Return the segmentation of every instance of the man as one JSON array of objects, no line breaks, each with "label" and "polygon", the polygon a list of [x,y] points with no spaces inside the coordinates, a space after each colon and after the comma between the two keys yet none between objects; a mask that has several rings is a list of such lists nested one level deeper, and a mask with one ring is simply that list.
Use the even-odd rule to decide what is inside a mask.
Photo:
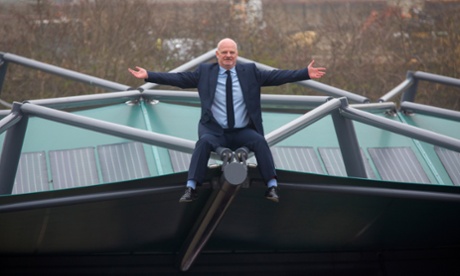
[{"label": "man", "polygon": [[261,111],[260,90],[262,86],[272,86],[314,78],[321,78],[325,73],[325,68],[313,68],[314,60],[306,68],[299,70],[281,70],[261,71],[256,68],[255,64],[237,64],[238,51],[236,42],[226,37],[218,43],[216,53],[217,63],[209,63],[201,64],[196,71],[192,72],[169,73],[151,72],[143,68],[136,66],[136,70],[128,69],[132,75],[148,82],[176,86],[182,88],[197,88],[201,102],[201,116],[198,129],[199,139],[192,155],[185,192],[179,202],[190,202],[197,198],[196,185],[204,181],[209,157],[211,152],[221,146],[235,150],[240,147],[244,146],[255,153],[259,171],[267,186],[265,197],[270,200],[278,202],[276,173],[273,158],[269,147],[264,137]]}]

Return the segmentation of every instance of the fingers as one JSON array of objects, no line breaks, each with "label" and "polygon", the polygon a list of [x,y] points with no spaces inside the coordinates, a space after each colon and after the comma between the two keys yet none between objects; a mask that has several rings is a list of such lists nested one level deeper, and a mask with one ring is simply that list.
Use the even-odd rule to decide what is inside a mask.
[{"label": "fingers", "polygon": [[135,68],[136,70],[129,68],[128,69],[128,70],[134,77],[139,78],[146,78],[147,74],[146,70],[144,68],[137,66],[135,66]]},{"label": "fingers", "polygon": [[326,74],[326,72],[324,71],[326,69],[322,70],[319,70],[321,68],[316,68],[314,69],[318,69],[318,70],[314,70],[314,72],[312,72],[312,76],[310,77],[315,78],[320,78]]},{"label": "fingers", "polygon": [[308,68],[310,78],[320,78],[326,74],[326,68],[324,67],[319,67],[317,68],[313,67],[313,66],[315,62],[313,59],[308,66],[307,68]]},{"label": "fingers", "polygon": [[128,68],[128,70],[133,76],[137,77],[138,72],[130,68]]},{"label": "fingers", "polygon": [[131,72],[140,72],[146,69],[143,68],[138,66],[135,66],[135,69],[137,70],[134,70],[130,68],[127,69]]},{"label": "fingers", "polygon": [[313,68],[319,73],[325,74],[326,68],[322,67],[317,67],[319,68]]}]

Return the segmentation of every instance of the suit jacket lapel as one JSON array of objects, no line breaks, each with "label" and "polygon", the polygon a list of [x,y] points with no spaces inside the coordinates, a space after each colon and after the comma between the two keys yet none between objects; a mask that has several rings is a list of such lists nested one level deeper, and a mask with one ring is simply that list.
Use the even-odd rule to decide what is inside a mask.
[{"label": "suit jacket lapel", "polygon": [[236,68],[236,70],[238,78],[241,88],[244,100],[245,100],[246,104],[248,101],[247,97],[249,96],[248,93],[248,82],[249,84],[246,74],[243,72],[246,70],[243,66],[239,65],[237,65]]},{"label": "suit jacket lapel", "polygon": [[218,65],[216,66],[212,66],[210,71],[209,74],[209,86],[208,96],[209,94],[208,100],[209,98],[211,105],[214,100],[216,90],[217,86],[217,82],[219,71],[219,67]]}]

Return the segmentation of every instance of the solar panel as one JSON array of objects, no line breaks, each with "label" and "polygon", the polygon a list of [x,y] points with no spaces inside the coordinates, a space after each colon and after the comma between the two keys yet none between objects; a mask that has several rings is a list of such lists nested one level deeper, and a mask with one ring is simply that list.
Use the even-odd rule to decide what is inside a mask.
[{"label": "solar panel", "polygon": [[382,179],[383,180],[407,182],[427,183],[431,183],[430,181],[413,151],[410,147],[396,147],[390,148],[387,147],[383,148],[369,148],[368,150],[379,173]]},{"label": "solar panel", "polygon": [[14,185],[12,193],[14,194],[33,193],[31,192],[49,191],[49,180],[46,162],[46,156],[44,151],[36,152],[22,153],[19,162]]},{"label": "solar panel", "polygon": [[140,178],[149,177],[150,175],[149,169],[147,163],[146,157],[142,143],[134,142],[127,142],[115,144],[97,146],[102,176],[104,182],[114,182]]},{"label": "solar panel", "polygon": [[93,147],[84,148],[65,150],[57,150],[49,152],[51,169],[53,181],[53,185],[55,189],[62,189],[90,185],[99,183],[99,179],[96,164],[95,155],[95,151]]},{"label": "solar panel", "polygon": [[435,150],[442,163],[451,179],[453,184],[456,185],[460,185],[460,153],[458,152],[435,146]]},{"label": "solar panel", "polygon": [[[169,150],[169,153],[174,173],[175,172],[179,172],[188,171],[190,162],[191,160],[191,154],[173,150]],[[214,165],[218,163],[217,161],[213,159],[209,159],[208,165]]]},{"label": "solar panel", "polygon": [[[348,176],[345,166],[340,148],[336,147],[326,147],[322,148],[317,148],[320,154],[327,171],[329,175],[342,176]],[[375,174],[371,167],[368,159],[365,155],[362,149],[359,150],[363,159],[365,168],[368,178],[372,179],[376,178]]]},{"label": "solar panel", "polygon": [[312,147],[306,147],[285,146],[281,147],[272,147],[271,149],[276,167],[280,169],[303,172],[319,173],[320,174],[324,173],[315,151]]},{"label": "solar panel", "polygon": [[179,172],[186,171],[188,170],[191,159],[191,154],[173,150],[169,150],[169,153],[173,168],[174,172]]}]

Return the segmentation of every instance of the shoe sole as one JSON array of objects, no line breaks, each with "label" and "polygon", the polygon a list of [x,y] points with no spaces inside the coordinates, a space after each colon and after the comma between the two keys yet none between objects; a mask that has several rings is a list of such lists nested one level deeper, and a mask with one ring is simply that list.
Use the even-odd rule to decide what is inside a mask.
[{"label": "shoe sole", "polygon": [[192,202],[193,201],[197,199],[198,198],[184,199],[181,198],[179,201],[179,202],[184,203]]},{"label": "shoe sole", "polygon": [[189,200],[181,199],[178,201],[181,203],[186,203],[191,202],[194,200],[192,199]]},{"label": "shoe sole", "polygon": [[279,202],[279,198],[267,197],[265,198],[267,199],[274,202],[278,203]]}]

